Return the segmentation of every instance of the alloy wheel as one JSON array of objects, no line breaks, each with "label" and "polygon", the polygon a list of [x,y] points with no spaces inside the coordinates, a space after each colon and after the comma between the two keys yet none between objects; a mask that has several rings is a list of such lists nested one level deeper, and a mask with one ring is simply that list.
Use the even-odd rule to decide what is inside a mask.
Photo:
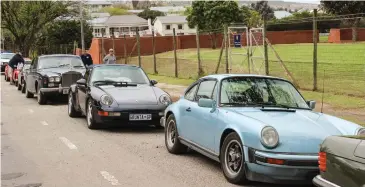
[{"label": "alloy wheel", "polygon": [[167,131],[167,143],[169,147],[173,147],[175,143],[176,139],[176,133],[177,135],[176,130],[175,123],[172,119],[170,122],[169,120]]},{"label": "alloy wheel", "polygon": [[92,122],[92,117],[93,119],[92,114],[92,107],[91,102],[88,103],[87,118],[87,122],[88,126],[91,126]]},{"label": "alloy wheel", "polygon": [[240,171],[242,168],[243,161],[243,157],[241,145],[237,140],[231,140],[226,148],[225,153],[225,165],[228,172],[232,175],[237,175]]}]

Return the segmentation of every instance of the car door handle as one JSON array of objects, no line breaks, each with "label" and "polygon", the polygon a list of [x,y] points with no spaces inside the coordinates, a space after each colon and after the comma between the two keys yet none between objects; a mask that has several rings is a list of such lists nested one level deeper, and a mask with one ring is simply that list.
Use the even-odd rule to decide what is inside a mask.
[{"label": "car door handle", "polygon": [[190,107],[185,110],[189,112],[191,111],[191,108]]}]

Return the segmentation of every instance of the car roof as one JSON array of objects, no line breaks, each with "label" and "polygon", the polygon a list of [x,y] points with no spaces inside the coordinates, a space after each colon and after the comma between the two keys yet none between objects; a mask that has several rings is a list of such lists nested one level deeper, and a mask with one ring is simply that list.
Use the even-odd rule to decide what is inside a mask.
[{"label": "car roof", "polygon": [[202,79],[213,78],[219,80],[221,80],[228,77],[249,77],[266,78],[278,79],[285,80],[285,81],[287,80],[282,78],[276,77],[263,75],[253,74],[212,74],[214,75],[209,75],[199,78]]},{"label": "car roof", "polygon": [[131,64],[96,64],[94,65],[93,66],[93,67],[97,67],[110,66],[126,66],[140,68],[139,66]]},{"label": "car roof", "polygon": [[78,55],[66,54],[51,54],[49,55],[43,55],[39,56],[39,58],[48,57],[67,57],[65,56],[72,57],[80,57]]}]

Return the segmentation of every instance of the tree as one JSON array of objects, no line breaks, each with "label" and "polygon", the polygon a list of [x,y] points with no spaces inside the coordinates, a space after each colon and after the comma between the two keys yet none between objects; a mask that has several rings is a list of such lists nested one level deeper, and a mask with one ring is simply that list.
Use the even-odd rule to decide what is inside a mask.
[{"label": "tree", "polygon": [[139,1],[137,0],[132,0],[132,3],[133,9],[136,9],[139,3]]},{"label": "tree", "polygon": [[158,11],[147,9],[143,10],[145,11],[139,13],[138,16],[147,20],[147,19],[151,19],[152,21],[158,16],[165,16],[165,13]]},{"label": "tree", "polygon": [[216,47],[216,37],[217,33],[222,32],[222,26],[237,22],[242,22],[243,17],[240,9],[236,1],[194,1],[192,4],[191,14],[187,16],[188,23],[191,28],[196,26],[202,31],[208,32],[211,38],[212,44],[212,48],[215,49]]},{"label": "tree", "polygon": [[69,8],[73,2],[47,1],[1,1],[1,7],[2,28],[7,30],[13,35],[15,43],[25,56],[28,56],[29,51],[33,43],[38,39],[37,36],[44,26],[61,16],[65,16],[70,14]]},{"label": "tree", "polygon": [[[321,8],[322,8],[328,13],[339,15],[354,14],[365,13],[365,1],[321,1]],[[348,19],[343,22],[346,22],[351,25],[352,25],[352,39],[354,42],[357,41],[357,28],[359,24],[360,20],[359,16],[352,16],[353,19]]]},{"label": "tree", "polygon": [[251,4],[251,7],[255,10],[260,13],[261,16],[265,17],[269,20],[274,18],[274,12],[272,8],[268,5],[268,1],[258,1],[258,2]]},{"label": "tree", "polygon": [[130,14],[127,9],[124,9],[116,7],[105,7],[101,9],[100,12],[106,12],[110,14],[111,16],[116,15],[126,15]]},{"label": "tree", "polygon": [[249,10],[249,14],[248,19],[246,23],[246,24],[248,28],[258,28],[263,26],[263,19],[261,19],[261,17],[260,13],[254,10]]}]

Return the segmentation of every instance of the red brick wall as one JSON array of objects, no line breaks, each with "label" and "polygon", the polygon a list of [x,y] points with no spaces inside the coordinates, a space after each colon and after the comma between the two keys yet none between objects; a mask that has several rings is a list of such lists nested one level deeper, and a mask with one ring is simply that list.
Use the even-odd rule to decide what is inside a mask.
[{"label": "red brick wall", "polygon": [[[352,39],[352,29],[350,28],[347,28],[343,29],[331,29],[330,32],[329,39],[328,41],[332,43],[339,43],[349,41],[353,40]],[[358,28],[357,31],[357,41],[365,41],[365,28]]]},{"label": "red brick wall", "polygon": [[[305,43],[313,43],[312,35],[312,31],[273,31],[267,33],[267,37],[272,44],[282,44]],[[126,50],[128,55],[137,56],[137,46],[133,51],[133,48],[136,42],[136,38],[132,37],[133,38],[129,37],[125,39],[121,38],[115,38],[114,41],[115,54],[120,57],[124,57],[124,43],[126,43]],[[173,49],[173,36],[155,36],[155,42],[156,44],[155,49],[156,53],[160,53],[174,50]],[[196,48],[196,35],[183,35],[176,37],[177,43],[177,49],[183,49]],[[89,51],[93,59],[94,63],[98,63],[102,61],[101,54],[101,47],[102,39],[97,38],[93,38]],[[152,37],[140,37],[140,49],[141,55],[153,55],[152,42]],[[212,38],[208,35],[201,35],[199,39],[201,48],[211,48]],[[108,49],[113,47],[113,40],[108,38],[109,39],[104,39],[104,50],[108,52]],[[219,33],[216,38],[217,47],[221,47],[223,36]],[[246,38],[243,34],[241,40],[242,45],[246,46]],[[258,37],[258,42],[262,42],[262,38]]]}]

